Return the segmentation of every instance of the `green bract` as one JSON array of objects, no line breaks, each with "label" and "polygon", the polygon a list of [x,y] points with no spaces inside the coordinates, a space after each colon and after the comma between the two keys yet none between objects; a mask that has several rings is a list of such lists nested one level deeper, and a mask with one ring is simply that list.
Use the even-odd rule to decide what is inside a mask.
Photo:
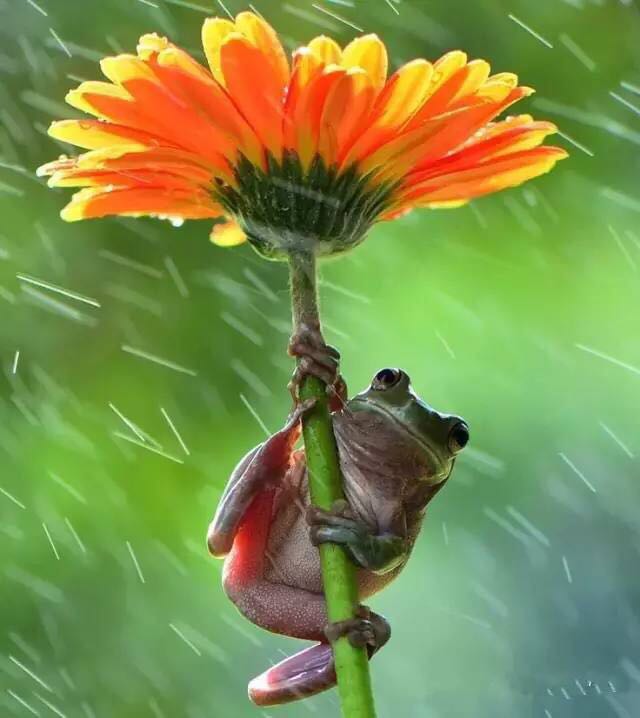
[{"label": "green bract", "polygon": [[362,241],[373,224],[390,205],[395,183],[372,183],[370,176],[360,174],[355,164],[341,171],[334,165],[328,167],[319,155],[314,158],[306,173],[294,151],[285,151],[281,163],[268,154],[266,172],[241,155],[235,169],[236,188],[218,181],[214,196],[240,225],[253,247],[267,259],[284,260],[293,252],[303,251],[318,256],[339,254],[353,247]]}]

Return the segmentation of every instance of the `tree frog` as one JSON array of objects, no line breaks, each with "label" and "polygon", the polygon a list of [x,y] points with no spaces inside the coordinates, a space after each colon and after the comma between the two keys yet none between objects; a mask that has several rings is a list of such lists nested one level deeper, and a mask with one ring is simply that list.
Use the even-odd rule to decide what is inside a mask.
[{"label": "tree frog", "polygon": [[[295,448],[301,432],[301,416],[313,406],[314,400],[298,401],[283,428],[247,454],[232,472],[208,532],[208,546],[212,556],[224,558],[223,589],[242,614],[255,624],[271,632],[317,642],[250,681],[249,696],[258,706],[274,705],[313,695],[336,684],[331,644],[343,635],[356,645],[366,645],[371,656],[390,638],[390,628],[385,619],[362,605],[354,619],[328,625],[317,545],[327,542],[341,545],[356,565],[360,600],[375,594],[397,576],[406,563],[420,529],[427,504],[449,479],[456,457],[470,439],[467,424],[458,416],[439,413],[414,394],[408,374],[398,369],[387,368],[377,372],[368,388],[347,401],[344,381],[335,380],[336,392],[330,404],[346,498],[326,512],[310,505],[304,450]],[[330,379],[337,362],[323,361],[314,351],[302,370]]]}]

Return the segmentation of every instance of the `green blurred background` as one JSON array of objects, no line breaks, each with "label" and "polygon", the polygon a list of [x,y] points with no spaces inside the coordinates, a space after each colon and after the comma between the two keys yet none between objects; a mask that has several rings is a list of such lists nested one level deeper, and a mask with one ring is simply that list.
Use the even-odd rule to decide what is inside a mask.
[{"label": "green blurred background", "polygon": [[[515,71],[539,92],[517,109],[559,122],[572,157],[540,180],[458,210],[420,213],[375,229],[363,247],[323,268],[323,306],[328,338],[343,351],[343,370],[353,391],[385,364],[406,368],[420,394],[439,409],[461,413],[472,426],[472,441],[451,482],[431,507],[415,553],[402,577],[371,603],[392,622],[394,637],[371,665],[380,717],[637,716],[640,712],[639,430],[640,386],[640,194],[640,21],[633,2],[598,1],[382,0],[320,2],[255,0],[255,6],[282,32],[290,49],[324,31],[347,43],[358,31],[316,9],[320,6],[387,41],[394,66],[419,55],[432,59],[455,47],[491,61],[495,71]],[[207,557],[203,539],[220,491],[238,458],[265,435],[254,415],[274,431],[289,409],[285,386],[292,366],[284,352],[290,324],[285,267],[263,261],[248,247],[224,251],[209,244],[207,222],[178,227],[151,220],[104,220],[66,226],[57,216],[69,193],[49,191],[33,174],[37,165],[68,150],[44,136],[50,120],[75,114],[61,100],[80,79],[98,78],[100,56],[133,49],[141,33],[158,30],[200,57],[199,32],[204,16],[224,12],[210,0],[37,0],[0,0],[0,399],[0,715],[105,718],[340,715],[335,691],[306,702],[262,712],[245,699],[247,680],[300,645],[245,623],[221,592],[219,563]],[[97,300],[99,308],[27,283],[19,274],[44,280]],[[122,349],[151,353],[178,365],[170,369]],[[553,48],[525,31],[508,13],[537,31]],[[232,13],[246,8],[240,0],[226,0]],[[167,421],[163,408],[184,441],[185,451]]]}]

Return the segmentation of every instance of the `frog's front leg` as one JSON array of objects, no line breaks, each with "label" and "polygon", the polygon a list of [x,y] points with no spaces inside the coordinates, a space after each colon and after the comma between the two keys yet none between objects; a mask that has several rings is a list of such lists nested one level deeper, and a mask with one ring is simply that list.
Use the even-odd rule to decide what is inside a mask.
[{"label": "frog's front leg", "polygon": [[341,545],[355,564],[376,574],[385,574],[401,565],[406,559],[408,551],[407,542],[403,537],[392,533],[374,533],[367,524],[357,519],[346,501],[342,500],[334,503],[330,512],[311,505],[307,510],[307,521],[310,526],[310,539],[317,546],[323,543],[333,543]]}]

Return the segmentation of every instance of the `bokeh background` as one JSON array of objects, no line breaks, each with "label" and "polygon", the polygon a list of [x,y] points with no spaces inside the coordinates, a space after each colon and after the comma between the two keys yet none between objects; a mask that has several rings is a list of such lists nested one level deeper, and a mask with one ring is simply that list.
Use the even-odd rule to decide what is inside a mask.
[{"label": "bokeh background", "polygon": [[[424,717],[637,716],[640,712],[640,464],[640,193],[640,24],[637,4],[619,1],[357,0],[254,2],[292,47],[325,32],[346,43],[361,30],[383,36],[395,65],[419,55],[433,59],[453,47],[490,60],[496,71],[513,70],[539,91],[518,108],[558,122],[572,156],[551,174],[525,186],[453,211],[424,211],[377,229],[350,257],[324,265],[322,295],[327,337],[343,351],[343,369],[352,389],[359,390],[382,365],[405,367],[420,394],[437,408],[462,414],[472,426],[472,445],[459,462],[454,479],[432,505],[414,556],[402,577],[371,603],[390,618],[395,636],[371,665],[380,716]],[[204,533],[226,479],[240,455],[279,425],[288,410],[286,342],[290,324],[285,266],[264,262],[247,247],[224,251],[209,244],[207,223],[105,220],[66,226],[57,215],[69,194],[51,191],[33,175],[37,165],[69,149],[45,137],[50,120],[75,115],[61,100],[79,80],[99,78],[99,57],[132,49],[141,33],[158,30],[202,58],[198,34],[205,15],[225,12],[211,0],[0,0],[0,662],[0,715],[102,718],[194,718],[238,716],[339,716],[336,693],[263,713],[245,699],[247,680],[300,645],[245,623],[221,593],[220,565],[204,551]],[[82,295],[90,304],[31,283],[34,278]],[[225,0],[231,13],[247,8],[238,0]]]}]

